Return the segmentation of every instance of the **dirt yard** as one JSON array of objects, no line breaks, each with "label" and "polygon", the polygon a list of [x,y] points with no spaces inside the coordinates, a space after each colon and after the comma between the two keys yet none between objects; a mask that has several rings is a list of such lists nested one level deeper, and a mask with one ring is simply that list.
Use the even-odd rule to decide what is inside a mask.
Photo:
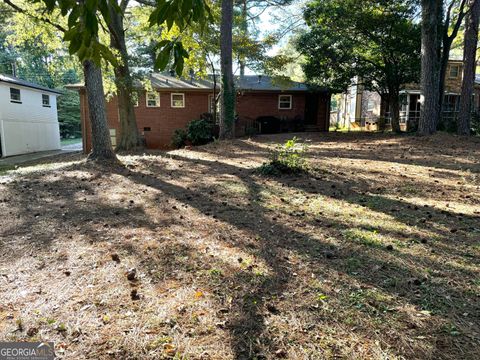
[{"label": "dirt yard", "polygon": [[121,156],[126,168],[103,169],[86,163],[81,155],[66,155],[50,162],[4,171],[0,178],[0,340],[54,340],[57,355],[66,359],[458,359],[480,359],[480,139],[465,139],[441,134],[431,138],[356,133],[352,134],[298,134],[310,144],[308,152],[311,174],[267,179],[254,170],[266,160],[274,143],[283,141],[293,135],[259,137],[186,150],[137,156]]}]

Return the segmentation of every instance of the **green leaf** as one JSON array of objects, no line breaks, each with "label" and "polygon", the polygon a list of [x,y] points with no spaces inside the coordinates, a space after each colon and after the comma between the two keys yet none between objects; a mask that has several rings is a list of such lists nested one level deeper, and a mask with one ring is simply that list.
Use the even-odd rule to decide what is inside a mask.
[{"label": "green leaf", "polygon": [[70,54],[72,55],[78,52],[82,44],[81,37],[79,34],[76,34],[76,37],[70,41],[70,43],[68,49]]},{"label": "green leaf", "polygon": [[173,43],[169,41],[159,52],[157,56],[157,58],[155,62],[155,68],[160,70],[164,70],[168,64],[170,57],[173,44]]},{"label": "green leaf", "polygon": [[86,12],[85,17],[85,25],[86,29],[92,33],[96,34],[98,31],[98,22],[94,12]]},{"label": "green leaf", "polygon": [[68,17],[68,27],[71,28],[74,26],[79,17],[80,13],[80,8],[78,7],[74,7],[70,13],[70,14]]},{"label": "green leaf", "polygon": [[86,0],[85,3],[85,7],[90,11],[88,12],[95,10],[97,4],[97,0]]}]

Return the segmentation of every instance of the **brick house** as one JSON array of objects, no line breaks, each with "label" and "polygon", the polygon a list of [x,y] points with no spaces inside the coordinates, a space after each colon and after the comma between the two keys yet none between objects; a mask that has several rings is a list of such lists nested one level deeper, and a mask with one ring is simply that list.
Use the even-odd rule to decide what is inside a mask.
[{"label": "brick house", "polygon": [[[357,124],[368,129],[376,129],[376,124],[379,118],[385,118],[387,125],[388,125],[390,118],[389,106],[383,101],[378,93],[366,90],[360,85],[352,85],[340,98],[338,109],[334,117],[343,127],[353,123]],[[455,121],[459,108],[459,103],[463,74],[463,60],[450,59],[448,63],[445,81],[445,89],[443,107],[443,122],[449,122]],[[400,93],[401,100],[400,115],[400,125],[402,130],[406,130],[411,126],[417,124],[420,117],[420,84],[408,84]],[[480,109],[480,78],[475,81],[475,90],[474,107],[473,111],[478,112]]]},{"label": "brick house", "polygon": [[[327,91],[310,91],[305,84],[289,81],[276,82],[267,76],[244,76],[236,79],[237,100],[236,107],[237,117],[235,127],[237,137],[255,133],[266,133],[290,131],[328,131],[330,96]],[[151,92],[146,90],[138,83],[135,99],[135,111],[138,128],[145,140],[147,148],[156,149],[166,149],[170,147],[173,133],[177,129],[184,129],[191,120],[198,119],[203,113],[213,113],[214,97],[220,91],[218,84],[214,92],[213,80],[207,79],[181,79],[167,74],[150,73]],[[67,86],[80,92],[81,119],[84,151],[89,152],[91,148],[91,131],[88,119],[88,105],[86,99],[86,93],[83,83]],[[115,95],[107,100],[107,116],[112,143],[115,147],[119,131],[119,116],[117,108],[117,99]]]}]

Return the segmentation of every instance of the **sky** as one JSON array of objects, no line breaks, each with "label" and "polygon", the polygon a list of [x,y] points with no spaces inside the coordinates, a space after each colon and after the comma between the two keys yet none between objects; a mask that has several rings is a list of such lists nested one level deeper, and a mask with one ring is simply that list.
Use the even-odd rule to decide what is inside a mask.
[{"label": "sky", "polygon": [[[281,32],[283,36],[280,41],[267,52],[267,55],[272,56],[276,55],[282,47],[286,45],[292,34],[292,30],[298,29],[299,27],[304,25],[302,14],[302,8],[305,3],[305,0],[295,0],[291,5],[279,8],[280,7],[272,7],[260,13],[260,14],[255,22],[255,28],[259,30],[259,37],[261,38],[273,32]],[[254,70],[247,68],[245,73],[248,75],[253,75],[257,73]]]}]

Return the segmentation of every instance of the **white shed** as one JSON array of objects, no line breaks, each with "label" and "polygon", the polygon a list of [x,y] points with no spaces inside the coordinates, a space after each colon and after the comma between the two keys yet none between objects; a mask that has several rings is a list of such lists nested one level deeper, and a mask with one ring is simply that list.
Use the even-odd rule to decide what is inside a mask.
[{"label": "white shed", "polygon": [[60,149],[60,137],[57,110],[57,97],[60,92],[10,76],[0,74],[0,157],[50,150]]}]

